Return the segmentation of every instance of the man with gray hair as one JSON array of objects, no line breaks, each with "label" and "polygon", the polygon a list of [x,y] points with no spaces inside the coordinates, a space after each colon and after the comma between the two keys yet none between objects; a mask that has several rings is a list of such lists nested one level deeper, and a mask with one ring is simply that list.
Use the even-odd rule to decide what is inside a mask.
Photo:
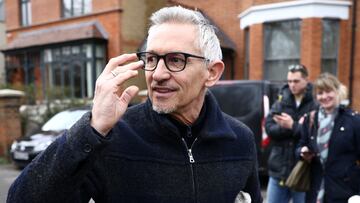
[{"label": "man with gray hair", "polygon": [[[155,12],[151,18],[152,25],[149,30],[146,51],[133,54],[125,54],[111,59],[97,80],[92,110],[88,113],[51,145],[28,166],[15,181],[9,190],[8,202],[88,202],[91,198],[97,202],[217,202],[235,202],[238,194],[249,194],[252,202],[261,203],[261,197],[258,176],[256,150],[253,134],[245,125],[222,112],[208,89],[218,81],[224,69],[219,41],[212,26],[199,12],[179,7],[168,7]],[[129,79],[137,76],[139,68],[144,70],[148,91],[148,101],[128,108],[128,104],[138,91],[138,87],[132,86],[122,89],[123,84]]]}]

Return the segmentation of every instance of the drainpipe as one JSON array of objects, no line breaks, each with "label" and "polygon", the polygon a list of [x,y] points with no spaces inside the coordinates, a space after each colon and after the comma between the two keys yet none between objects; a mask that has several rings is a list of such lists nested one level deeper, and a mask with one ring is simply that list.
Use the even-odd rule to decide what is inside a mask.
[{"label": "drainpipe", "polygon": [[356,27],[357,7],[357,0],[353,0],[352,3],[352,16],[351,35],[351,39],[352,43],[351,44],[350,62],[350,66],[349,85],[349,99],[351,105],[352,103],[353,84],[354,66],[355,51],[356,37]]}]

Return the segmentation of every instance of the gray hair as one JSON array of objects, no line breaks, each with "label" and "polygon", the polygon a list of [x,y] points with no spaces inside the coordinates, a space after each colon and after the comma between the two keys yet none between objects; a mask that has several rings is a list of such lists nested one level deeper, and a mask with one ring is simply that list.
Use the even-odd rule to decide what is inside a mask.
[{"label": "gray hair", "polygon": [[165,23],[173,23],[192,24],[198,27],[198,41],[196,45],[199,49],[205,58],[209,59],[210,62],[215,60],[222,59],[222,53],[219,40],[215,33],[215,27],[209,23],[209,22],[200,12],[184,8],[180,6],[176,6],[172,7],[167,7],[163,8],[152,14],[150,18],[151,23],[150,28],[148,32],[149,34],[155,27]]}]

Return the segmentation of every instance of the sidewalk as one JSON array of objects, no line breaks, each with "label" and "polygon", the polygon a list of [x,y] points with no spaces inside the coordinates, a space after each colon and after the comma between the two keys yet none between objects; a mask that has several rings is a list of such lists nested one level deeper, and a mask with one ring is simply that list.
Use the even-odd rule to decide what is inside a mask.
[{"label": "sidewalk", "polygon": [[8,190],[10,186],[15,179],[20,173],[21,171],[17,169],[10,164],[0,164],[0,202],[6,202],[6,201]]}]

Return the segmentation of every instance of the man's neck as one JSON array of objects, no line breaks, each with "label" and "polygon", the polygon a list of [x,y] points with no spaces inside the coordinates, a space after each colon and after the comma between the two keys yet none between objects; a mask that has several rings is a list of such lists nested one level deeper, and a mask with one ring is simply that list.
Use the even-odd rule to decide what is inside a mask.
[{"label": "man's neck", "polygon": [[202,96],[198,96],[200,97],[196,100],[192,101],[193,103],[194,104],[189,106],[182,109],[181,109],[172,113],[171,114],[172,117],[180,122],[184,123],[185,125],[189,125],[189,126],[196,122],[200,114],[202,108],[204,104],[205,96],[206,95]]},{"label": "man's neck", "polygon": [[294,95],[295,100],[300,102],[303,98],[304,94],[300,94],[298,95]]}]

